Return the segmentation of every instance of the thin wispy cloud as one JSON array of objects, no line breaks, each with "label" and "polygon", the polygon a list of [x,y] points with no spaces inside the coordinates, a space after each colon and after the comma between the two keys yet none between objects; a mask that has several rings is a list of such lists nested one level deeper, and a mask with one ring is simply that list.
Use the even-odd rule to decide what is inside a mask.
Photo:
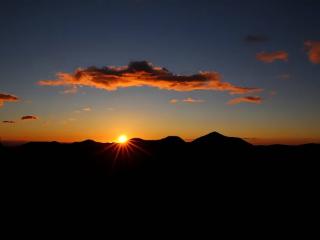
[{"label": "thin wispy cloud", "polygon": [[221,75],[217,72],[208,71],[204,72],[200,72],[192,75],[181,75],[175,74],[162,67],[157,67],[146,61],[136,61],[134,62],[130,62],[128,66],[116,67],[112,66],[108,66],[100,68],[96,67],[91,67],[83,69],[79,68],[73,73],[67,73],[63,72],[57,73],[57,80],[43,80],[38,82],[39,85],[46,86],[76,86],[74,87],[84,86],[101,89],[108,91],[114,91],[120,88],[139,87],[147,86],[165,90],[182,91],[207,90],[225,91],[231,94],[243,94],[263,91],[261,88],[237,86],[231,83],[222,81]]},{"label": "thin wispy cloud", "polygon": [[306,41],[305,44],[306,49],[308,53],[308,57],[311,62],[315,64],[320,64],[320,41]]},{"label": "thin wispy cloud", "polygon": [[188,98],[182,99],[172,99],[171,98],[170,103],[175,104],[179,102],[186,103],[201,103],[205,102],[204,100],[200,99],[196,99],[189,97]]},{"label": "thin wispy cloud", "polygon": [[196,99],[189,97],[187,98],[182,100],[182,102],[189,103],[201,103],[205,101],[201,99]]},{"label": "thin wispy cloud", "polygon": [[272,63],[278,60],[279,61],[288,61],[288,53],[286,51],[280,50],[282,51],[268,52],[270,53],[265,52],[261,52],[256,54],[256,59],[265,63]]},{"label": "thin wispy cloud", "polygon": [[4,93],[0,93],[0,106],[1,108],[4,104],[4,102],[16,102],[20,99],[18,97],[13,95]]},{"label": "thin wispy cloud", "polygon": [[235,105],[241,103],[251,103],[258,104],[262,103],[262,98],[257,96],[245,96],[247,97],[243,97],[235,98],[226,103],[229,105]]},{"label": "thin wispy cloud", "polygon": [[175,104],[179,102],[179,100],[177,99],[171,99],[170,102],[171,104]]},{"label": "thin wispy cloud", "polygon": [[71,86],[61,92],[63,94],[75,94],[79,91],[78,90],[77,86]]},{"label": "thin wispy cloud", "polygon": [[73,112],[79,114],[84,112],[88,112],[92,111],[92,108],[90,107],[83,107],[83,108],[76,110]]},{"label": "thin wispy cloud", "polygon": [[21,120],[36,120],[40,118],[37,116],[31,115],[28,115],[21,117]]},{"label": "thin wispy cloud", "polygon": [[13,124],[15,123],[15,121],[9,120],[4,120],[6,121],[2,121],[2,123]]}]

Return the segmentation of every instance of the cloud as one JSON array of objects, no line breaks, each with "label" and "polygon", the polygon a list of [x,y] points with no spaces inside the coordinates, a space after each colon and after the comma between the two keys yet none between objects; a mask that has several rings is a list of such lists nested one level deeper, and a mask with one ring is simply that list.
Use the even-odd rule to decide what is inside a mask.
[{"label": "cloud", "polygon": [[4,102],[15,102],[19,100],[19,98],[15,96],[10,94],[0,93],[0,107],[3,106]]},{"label": "cloud", "polygon": [[2,122],[2,123],[6,123],[11,124],[15,123],[15,121],[7,120],[3,121]]},{"label": "cloud", "polygon": [[92,108],[90,107],[84,107],[78,110],[75,110],[74,113],[79,114],[84,112],[88,112],[92,111]]},{"label": "cloud", "polygon": [[189,103],[201,103],[205,101],[200,99],[195,99],[188,97],[190,98],[183,99],[182,102]]},{"label": "cloud", "polygon": [[189,97],[187,98],[182,100],[182,102],[189,103],[200,103],[204,102],[204,100],[198,99],[194,99]]},{"label": "cloud", "polygon": [[204,100],[198,99],[194,99],[190,97],[184,99],[178,100],[180,99],[172,99],[171,98],[170,103],[175,104],[179,102],[188,103],[200,103],[204,102]]},{"label": "cloud", "polygon": [[245,102],[249,103],[253,103],[258,104],[262,103],[262,98],[257,96],[245,96],[247,97],[243,97],[235,98],[229,101],[227,104],[232,105],[233,105]]},{"label": "cloud", "polygon": [[278,76],[279,79],[284,80],[288,80],[292,78],[292,76],[291,75],[286,73],[287,74],[282,74]]},{"label": "cloud", "polygon": [[74,94],[78,92],[78,90],[77,86],[71,86],[69,87],[60,93],[65,94]]},{"label": "cloud", "polygon": [[170,103],[175,104],[179,102],[179,100],[177,99],[172,99],[171,98]]},{"label": "cloud", "polygon": [[21,120],[35,120],[40,119],[36,116],[31,115],[27,115],[22,117],[21,116]]},{"label": "cloud", "polygon": [[267,63],[271,63],[277,60],[282,61],[288,61],[288,53],[285,51],[280,50],[282,51],[277,51],[268,53],[264,52],[257,53],[256,56],[257,60]]},{"label": "cloud", "polygon": [[309,59],[312,63],[316,64],[320,64],[320,41],[306,41],[305,44],[305,46],[307,50]]},{"label": "cloud", "polygon": [[267,36],[263,35],[247,35],[245,39],[246,42],[251,43],[260,43],[269,41],[269,38]]},{"label": "cloud", "polygon": [[57,74],[57,80],[43,80],[38,82],[39,85],[46,86],[77,86],[75,87],[84,86],[102,89],[108,91],[114,91],[120,88],[138,87],[147,86],[166,90],[181,91],[206,90],[226,91],[232,94],[243,94],[263,91],[259,88],[245,87],[236,86],[228,82],[223,82],[219,73],[215,72],[201,72],[191,75],[180,75],[174,74],[165,68],[161,67],[156,67],[146,61],[137,61],[133,62],[130,62],[128,66],[119,67],[107,66],[102,68],[92,67],[82,69],[78,69],[73,73],[67,73],[61,72]]}]

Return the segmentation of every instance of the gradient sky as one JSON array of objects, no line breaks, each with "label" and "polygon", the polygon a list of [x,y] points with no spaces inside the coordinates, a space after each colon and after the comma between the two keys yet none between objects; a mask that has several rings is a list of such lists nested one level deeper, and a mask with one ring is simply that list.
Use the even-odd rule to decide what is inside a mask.
[{"label": "gradient sky", "polygon": [[[39,140],[78,141],[90,138],[99,141],[111,141],[121,134],[148,139],[156,139],[171,135],[178,135],[186,139],[192,139],[213,131],[218,131],[226,135],[241,137],[255,143],[296,143],[320,141],[320,14],[320,1],[312,0],[290,1],[273,0],[237,1],[226,0],[214,1],[152,1],[144,0],[120,1],[95,0],[79,1],[59,1],[5,0],[1,2],[0,15],[1,36],[0,41],[0,136],[3,140]],[[235,86],[261,88],[261,92],[238,94],[211,89],[179,91],[148,86],[121,87],[113,91],[86,86],[78,87],[76,92],[63,92],[67,90],[75,90],[74,85],[64,86],[42,86],[39,81],[57,79],[57,72],[67,73],[71,76],[78,67],[84,70],[93,65],[98,69],[107,66],[126,66],[133,61],[147,61],[157,67],[165,68],[173,74],[182,78],[204,71],[219,73],[219,81],[229,83]]]}]

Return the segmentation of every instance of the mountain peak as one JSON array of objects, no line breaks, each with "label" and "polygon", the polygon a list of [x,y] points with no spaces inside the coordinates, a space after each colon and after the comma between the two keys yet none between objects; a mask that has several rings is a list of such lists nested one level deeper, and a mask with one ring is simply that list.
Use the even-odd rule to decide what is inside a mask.
[{"label": "mountain peak", "polygon": [[225,146],[237,146],[239,147],[248,146],[252,145],[240,138],[232,137],[225,136],[215,131],[208,134],[198,138],[191,142],[193,143],[205,145]]},{"label": "mountain peak", "polygon": [[204,136],[210,136],[223,137],[227,137],[225,136],[220,133],[216,131],[215,131],[213,132],[212,132]]},{"label": "mountain peak", "polygon": [[212,132],[203,136],[200,137],[194,140],[193,142],[196,142],[202,140],[200,141],[205,140],[210,140],[219,139],[228,138],[228,137],[223,135],[218,132],[214,131],[215,132]]}]

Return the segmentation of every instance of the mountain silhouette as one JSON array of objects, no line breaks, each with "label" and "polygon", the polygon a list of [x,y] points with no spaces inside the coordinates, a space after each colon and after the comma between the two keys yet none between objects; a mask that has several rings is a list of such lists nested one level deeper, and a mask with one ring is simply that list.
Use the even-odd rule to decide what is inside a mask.
[{"label": "mountain silhouette", "polygon": [[183,144],[186,142],[183,139],[177,136],[169,136],[167,137],[160,140],[160,141],[165,143],[168,144]]},{"label": "mountain silhouette", "polygon": [[101,143],[90,140],[72,143],[44,142],[32,142],[17,146],[0,146],[0,160],[2,175],[14,188],[22,185],[38,187],[44,189],[50,186],[60,189],[72,186],[91,186],[102,188],[118,183],[147,186],[148,189],[157,186],[164,186],[169,189],[183,186],[188,190],[192,185],[207,189],[214,187],[227,189],[236,187],[252,186],[256,189],[264,185],[273,183],[273,187],[278,188],[283,183],[289,181],[296,184],[303,182],[310,186],[319,180],[317,171],[320,165],[317,157],[320,151],[320,144],[309,144],[297,146],[276,145],[266,146],[254,146],[240,138],[224,136],[216,131],[196,139],[191,142],[186,142],[178,136],[171,136],[158,140],[145,140],[138,138],[132,138],[126,144],[108,143]]},{"label": "mountain silhouette", "polygon": [[251,144],[247,142],[240,138],[232,137],[228,137],[221,134],[217,132],[213,132],[198,138],[192,141],[192,143],[200,145],[208,146],[209,145],[213,147],[235,147],[239,148],[243,147],[244,148],[252,146]]}]

